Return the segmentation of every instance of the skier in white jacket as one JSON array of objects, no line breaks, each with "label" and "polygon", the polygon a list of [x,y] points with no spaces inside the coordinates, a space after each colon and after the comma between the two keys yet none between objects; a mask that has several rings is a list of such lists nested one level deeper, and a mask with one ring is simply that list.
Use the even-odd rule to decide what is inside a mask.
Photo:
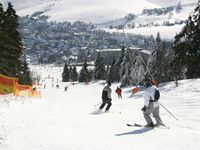
[{"label": "skier in white jacket", "polygon": [[146,127],[154,127],[155,125],[154,125],[151,117],[150,116],[152,113],[154,118],[155,118],[156,122],[156,126],[158,125],[163,125],[162,121],[159,114],[159,101],[155,101],[154,99],[154,95],[155,93],[156,87],[151,85],[150,81],[147,81],[145,84],[145,88],[146,88],[144,92],[144,107],[141,109],[143,112],[144,117],[147,123]]}]

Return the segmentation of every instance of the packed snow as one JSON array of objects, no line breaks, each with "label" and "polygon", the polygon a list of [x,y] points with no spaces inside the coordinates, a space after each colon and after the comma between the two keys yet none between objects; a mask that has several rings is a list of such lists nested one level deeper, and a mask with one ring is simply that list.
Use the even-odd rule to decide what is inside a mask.
[{"label": "packed snow", "polygon": [[[110,111],[107,113],[94,114],[101,102],[101,93],[106,81],[93,81],[88,84],[80,83],[70,84],[72,83],[62,83],[61,80],[62,67],[58,67],[32,66],[32,70],[38,73],[43,81],[43,85],[40,90],[42,94],[41,98],[15,97],[11,95],[4,96],[0,96],[0,149],[3,150],[103,150],[134,150],[132,149],[143,150],[196,150],[200,149],[200,118],[200,103],[199,99],[200,95],[200,79],[186,80],[179,81],[179,86],[176,88],[174,82],[164,83],[159,86],[161,93],[161,97],[160,101],[178,120],[174,119],[163,107],[159,108],[163,122],[171,129],[161,128],[148,129],[133,127],[127,127],[125,123],[138,123],[145,124],[142,112],[140,110],[143,106],[143,90],[131,96],[131,87],[124,88],[122,93],[123,99],[118,99],[115,90],[119,83],[113,83],[111,87],[112,89],[112,105]],[[65,85],[69,85],[69,89],[64,91]],[[59,88],[54,87],[59,83]],[[46,83],[46,88],[43,87]]]}]

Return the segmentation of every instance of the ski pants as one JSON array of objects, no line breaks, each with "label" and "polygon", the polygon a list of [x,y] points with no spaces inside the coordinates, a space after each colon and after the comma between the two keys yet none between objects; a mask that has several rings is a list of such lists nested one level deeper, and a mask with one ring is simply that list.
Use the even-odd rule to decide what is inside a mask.
[{"label": "ski pants", "polygon": [[106,110],[107,112],[110,108],[112,104],[111,101],[112,100],[107,100],[103,99],[103,102],[99,108],[99,109],[103,109],[106,104],[107,104]]},{"label": "ski pants", "polygon": [[147,108],[143,113],[145,119],[147,123],[148,124],[153,123],[152,119],[151,119],[150,115],[153,114],[153,116],[158,124],[162,124],[162,121],[159,114],[159,105],[155,107],[154,108],[154,103],[152,102],[150,102],[148,107]]},{"label": "ski pants", "polygon": [[121,94],[122,93],[118,94],[118,98],[121,98],[122,100],[122,95]]}]

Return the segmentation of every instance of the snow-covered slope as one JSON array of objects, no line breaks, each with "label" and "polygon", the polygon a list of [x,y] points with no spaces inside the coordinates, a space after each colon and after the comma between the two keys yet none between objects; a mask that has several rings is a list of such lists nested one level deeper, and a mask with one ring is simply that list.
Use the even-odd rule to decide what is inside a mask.
[{"label": "snow-covered slope", "polygon": [[[138,13],[146,6],[152,8],[157,7],[157,5],[155,4],[150,3],[144,0],[140,0],[140,3],[136,0],[120,0],[116,1],[112,0],[86,0],[82,1],[78,0],[62,0],[60,3],[47,12],[51,16],[54,21],[56,19],[61,20],[65,19],[62,17],[66,16],[68,20],[70,20],[74,21],[75,19],[88,21],[97,23],[98,22],[102,22],[116,18],[122,17],[131,12]],[[57,10],[66,10],[61,12]]]},{"label": "snow-covered slope", "polygon": [[[112,32],[122,32],[124,31],[119,29],[122,28],[126,29],[126,32],[134,34],[148,35],[148,36],[152,35],[155,37],[159,31],[161,34],[161,38],[167,40],[173,40],[174,36],[181,31],[182,27],[185,25],[186,21],[196,6],[197,2],[196,0],[190,0],[192,1],[184,0],[180,1],[172,0],[168,1],[168,0],[161,1],[157,0],[147,0],[158,5],[159,7],[151,9],[146,10],[152,13],[144,13],[138,14],[131,18],[130,16],[134,14],[130,14],[122,18],[120,18],[99,24],[100,28],[105,28],[107,31]],[[181,9],[182,10],[178,11],[176,9],[178,2],[181,2]],[[158,8],[161,7],[165,10],[171,10],[167,12],[162,14],[160,14],[158,14],[163,12]],[[112,29],[108,29],[111,28],[112,26]],[[154,10],[157,9],[156,11]]]},{"label": "snow-covered slope", "polygon": [[177,34],[181,31],[184,26],[184,24],[181,25],[167,26],[148,27],[143,27],[131,29],[118,30],[116,29],[109,29],[105,28],[104,30],[111,33],[115,32],[116,34],[116,32],[120,33],[124,33],[124,31],[127,35],[127,33],[134,34],[142,35],[147,36],[151,36],[151,35],[155,38],[157,36],[158,32],[160,33],[160,37],[164,40],[169,41],[173,41],[176,34]]},{"label": "snow-covered slope", "polygon": [[57,0],[3,0],[3,2],[2,2],[5,8],[6,8],[8,2],[11,2],[16,10],[18,15],[22,16],[31,15],[36,12],[41,11],[45,11],[49,10],[52,6],[56,4]]},{"label": "snow-covered slope", "polygon": [[[65,21],[75,21],[79,20],[87,22],[92,22],[97,24],[99,28],[107,28],[113,27],[130,28],[126,31],[134,34],[151,35],[156,36],[157,32],[163,33],[160,37],[164,39],[172,40],[176,34],[181,30],[185,23],[185,21],[196,6],[197,0],[139,0],[141,1],[135,0],[86,0],[33,0],[10,0],[12,2],[17,11],[18,15],[22,16],[35,14],[33,13],[38,12],[42,12],[42,14],[50,16],[49,21],[56,21],[60,22]],[[182,9],[178,14],[175,10],[165,14],[161,15],[153,14],[155,15],[147,15],[142,13],[143,9],[151,9],[165,7],[173,6],[177,6],[180,1]],[[167,28],[168,32],[165,32],[167,26],[163,27],[163,23],[167,23],[177,24],[175,25],[171,25]],[[133,19],[127,19],[127,14],[134,14],[137,16]],[[4,0],[3,0],[4,7],[8,0]],[[115,32],[122,32],[119,30],[115,30]],[[136,27],[135,28],[131,30],[132,26]],[[152,24],[153,22],[153,26],[148,26]],[[114,32],[111,29],[110,32]],[[136,28],[139,26],[141,28]],[[148,31],[150,32],[143,32]]]},{"label": "snow-covered slope", "polygon": [[179,2],[183,4],[183,5],[187,5],[193,3],[197,3],[197,0],[147,0],[148,2],[155,3],[160,6],[162,7],[171,6],[175,4],[178,4]]},{"label": "snow-covered slope", "polygon": [[[17,10],[17,14],[25,16],[23,15],[31,14],[37,11],[45,11],[44,15],[45,14],[51,16],[51,20],[58,21],[71,21],[80,20],[92,22],[102,22],[117,18],[124,16],[128,13],[132,12],[136,13],[137,12],[141,12],[142,9],[146,7],[150,8],[159,7],[155,4],[153,4],[144,0],[140,0],[139,2],[136,0],[117,0],[119,1],[111,0],[107,1],[107,0],[57,0],[36,0],[34,1],[30,0],[26,0],[25,2],[22,0],[9,0],[10,1],[11,1]],[[3,2],[5,5],[8,0],[4,0],[3,0]]]},{"label": "snow-covered slope", "polygon": [[[128,14],[130,13],[134,13],[136,14],[141,13],[142,9],[147,8],[151,8],[164,7],[169,5],[175,5],[179,2],[178,0],[166,0],[162,1],[158,0],[139,0],[141,1],[135,0],[99,0],[33,0],[25,0],[27,1],[21,0],[10,0],[8,1],[12,2],[17,11],[17,12],[20,16],[24,16],[28,14],[30,15],[37,11],[42,11],[46,12],[44,14],[51,16],[50,20],[59,21],[71,21],[80,20],[98,23],[123,17]],[[184,3],[189,3],[196,2],[196,0],[181,0],[179,1]],[[8,0],[3,0],[3,5],[4,3],[5,7]]]},{"label": "snow-covered slope", "polygon": [[[127,127],[125,123],[145,123],[141,109],[143,106],[143,93],[142,91],[130,97],[130,88],[125,88],[122,93],[123,99],[118,99],[114,91],[118,84],[116,83],[111,86],[112,90],[112,106],[109,113],[92,114],[98,107],[101,101],[101,92],[104,85],[101,81],[91,83],[87,85],[83,84],[78,84],[72,85],[68,83],[61,83],[60,76],[63,68],[45,67],[33,67],[33,69],[39,73],[45,81],[46,85],[46,89],[41,89],[42,95],[42,99],[26,98],[15,98],[11,96],[0,96],[0,149],[3,150],[103,150],[134,150],[132,149],[143,150],[196,150],[200,149],[200,145],[199,141],[200,137],[200,103],[199,99],[200,95],[200,79],[180,81],[180,85],[176,88],[173,82],[160,85],[161,97],[160,102],[178,118],[177,122],[166,110],[161,107],[161,115],[163,122],[171,128],[169,129],[162,128],[148,129]],[[57,84],[56,80],[53,81],[47,78],[49,75],[59,80],[60,89],[56,89],[52,84]],[[64,93],[64,86],[67,84],[69,87],[68,91]]]}]

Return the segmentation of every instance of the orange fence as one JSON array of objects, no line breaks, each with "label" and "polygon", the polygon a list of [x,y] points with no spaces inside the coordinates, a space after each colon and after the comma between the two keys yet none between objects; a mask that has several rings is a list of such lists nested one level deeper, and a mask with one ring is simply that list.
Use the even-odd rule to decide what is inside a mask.
[{"label": "orange fence", "polygon": [[155,80],[151,80],[151,84],[155,86],[158,86],[158,82]]},{"label": "orange fence", "polygon": [[18,84],[18,79],[16,78],[8,77],[0,74],[0,94],[3,94],[1,95],[5,94],[14,93],[16,89],[15,86],[17,82]]},{"label": "orange fence", "polygon": [[139,89],[138,87],[134,87],[131,91],[133,95],[134,94],[136,93],[140,90]]},{"label": "orange fence", "polygon": [[13,93],[15,97],[16,96],[25,96],[36,97],[40,97],[41,95],[41,93],[31,86],[25,85],[21,85],[18,83],[18,79],[16,78],[8,77],[0,74],[0,95],[8,94]]}]

